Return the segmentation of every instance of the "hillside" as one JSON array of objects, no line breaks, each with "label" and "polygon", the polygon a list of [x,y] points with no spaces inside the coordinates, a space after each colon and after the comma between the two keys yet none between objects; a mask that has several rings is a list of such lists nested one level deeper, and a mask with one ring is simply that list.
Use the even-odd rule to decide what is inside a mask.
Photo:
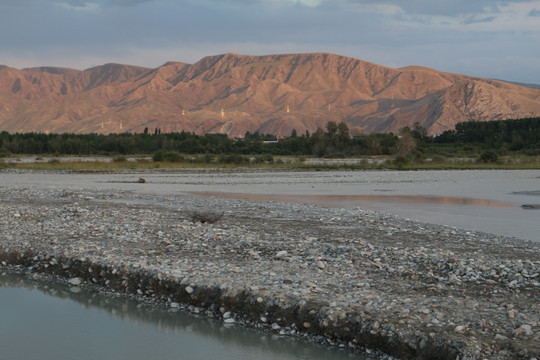
[{"label": "hillside", "polygon": [[49,132],[100,133],[141,132],[147,127],[151,131],[159,127],[162,132],[183,131],[223,133],[231,136],[243,136],[246,131],[289,135],[294,128],[300,134],[322,127],[329,121],[346,121],[352,129],[364,132],[390,132],[419,122],[433,134],[452,129],[457,122],[482,121],[540,116],[540,90],[525,87],[500,81],[447,73],[416,66],[394,69],[352,58],[322,53],[258,56],[228,54],[206,57],[194,64],[169,62],[155,69],[117,64],[107,64],[82,71],[63,68],[43,67],[20,70],[0,65],[0,131],[19,132]]}]

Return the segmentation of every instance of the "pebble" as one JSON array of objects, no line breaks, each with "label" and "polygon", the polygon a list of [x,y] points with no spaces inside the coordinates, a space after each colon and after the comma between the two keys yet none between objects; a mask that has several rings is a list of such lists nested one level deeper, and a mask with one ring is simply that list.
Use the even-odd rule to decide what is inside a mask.
[{"label": "pebble", "polygon": [[82,279],[78,277],[74,278],[71,278],[69,281],[70,284],[74,286],[78,286],[81,285],[82,281]]}]

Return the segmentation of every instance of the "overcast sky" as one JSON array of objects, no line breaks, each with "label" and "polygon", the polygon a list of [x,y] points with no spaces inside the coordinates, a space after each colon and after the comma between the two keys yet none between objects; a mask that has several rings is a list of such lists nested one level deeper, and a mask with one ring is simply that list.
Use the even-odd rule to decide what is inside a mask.
[{"label": "overcast sky", "polygon": [[263,54],[313,52],[329,52],[353,57],[391,67],[422,65],[445,71],[485,77],[540,84],[540,0],[511,0],[503,1],[479,0],[0,0],[0,64],[20,68],[45,65],[61,66],[82,69],[110,62],[156,67],[170,60],[192,63],[205,56],[229,52],[258,55]]}]

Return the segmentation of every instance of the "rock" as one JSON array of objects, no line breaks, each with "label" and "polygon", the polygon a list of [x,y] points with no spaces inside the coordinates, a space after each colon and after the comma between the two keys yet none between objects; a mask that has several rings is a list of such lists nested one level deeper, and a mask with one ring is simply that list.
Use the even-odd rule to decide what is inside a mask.
[{"label": "rock", "polygon": [[70,284],[74,286],[78,286],[81,285],[82,281],[82,279],[78,277],[74,277],[76,278],[71,278],[69,281]]},{"label": "rock", "polygon": [[194,291],[194,290],[191,286],[187,286],[186,288],[185,286],[185,290],[188,294],[192,294]]},{"label": "rock", "polygon": [[224,318],[224,323],[227,324],[234,324],[236,322],[234,318],[226,318],[225,320]]},{"label": "rock", "polygon": [[528,324],[522,324],[517,328],[513,330],[513,334],[517,336],[521,335],[525,335],[530,336],[534,335],[534,333],[532,329],[532,326]]},{"label": "rock", "polygon": [[277,252],[275,256],[276,259],[280,259],[288,255],[288,252],[286,250],[282,250],[282,251]]},{"label": "rock", "polygon": [[454,328],[454,332],[459,333],[460,333],[460,334],[464,332],[465,328],[464,326],[460,325],[459,325]]}]

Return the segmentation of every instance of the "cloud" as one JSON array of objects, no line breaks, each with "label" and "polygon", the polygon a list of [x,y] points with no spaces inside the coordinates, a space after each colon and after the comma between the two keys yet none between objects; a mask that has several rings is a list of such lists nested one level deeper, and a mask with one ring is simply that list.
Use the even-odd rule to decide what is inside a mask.
[{"label": "cloud", "polygon": [[[449,71],[485,76],[496,72],[497,77],[520,81],[539,81],[525,77],[540,73],[540,66],[531,61],[540,58],[540,48],[529,46],[540,41],[540,0],[282,0],[0,0],[0,62],[16,67],[24,66],[55,65],[82,68],[107,62],[116,62],[155,67],[169,60],[193,62],[206,55],[230,52],[257,54],[308,52],[332,52],[394,67],[417,64]],[[516,64],[525,64],[518,68],[510,66],[513,60],[509,58],[504,62],[493,60],[507,55],[514,55]],[[475,61],[482,61],[493,66],[475,65]],[[14,32],[23,23],[26,30]]]},{"label": "cloud", "polygon": [[473,16],[469,16],[462,21],[462,23],[467,25],[470,24],[476,23],[491,22],[497,17],[493,16],[487,16],[483,17]]},{"label": "cloud", "polygon": [[96,3],[86,3],[84,2],[79,4],[70,4],[63,2],[65,3],[54,3],[55,6],[71,11],[82,13],[82,12],[95,13],[99,12],[101,9],[100,5]]},{"label": "cloud", "polygon": [[386,0],[382,1],[378,0],[344,0],[349,3],[363,5],[380,4],[395,5],[400,7],[409,14],[414,15],[435,15],[454,16],[468,14],[482,13],[486,7],[492,6],[493,2],[492,0],[439,0],[435,1],[431,0]]}]

